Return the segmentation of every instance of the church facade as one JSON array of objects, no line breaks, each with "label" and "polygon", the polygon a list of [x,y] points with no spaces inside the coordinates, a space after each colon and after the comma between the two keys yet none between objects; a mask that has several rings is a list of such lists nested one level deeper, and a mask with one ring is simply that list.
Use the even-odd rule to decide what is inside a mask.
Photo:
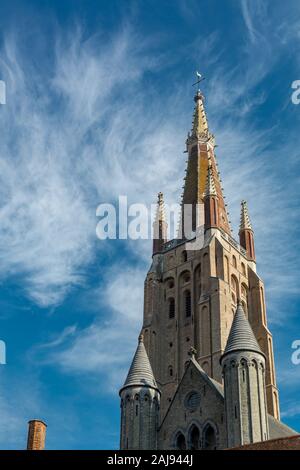
[{"label": "church facade", "polygon": [[[208,127],[203,95],[199,89],[194,98],[195,102],[192,129],[186,140],[187,165],[182,201],[180,236],[173,240],[167,240],[167,224],[165,219],[163,195],[159,193],[154,232],[152,263],[145,280],[143,323],[137,349],[126,380],[120,391],[121,405],[120,449],[223,449],[293,435],[294,431],[281,423],[273,353],[272,337],[267,324],[264,283],[257,273],[253,231],[246,202],[242,201],[238,241],[232,235],[215,153],[215,140]],[[193,236],[186,236],[185,226],[192,227]]]}]

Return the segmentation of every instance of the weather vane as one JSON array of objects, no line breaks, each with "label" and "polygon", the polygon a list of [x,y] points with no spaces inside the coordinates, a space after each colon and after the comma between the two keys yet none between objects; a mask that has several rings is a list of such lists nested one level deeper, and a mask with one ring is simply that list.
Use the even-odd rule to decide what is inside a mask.
[{"label": "weather vane", "polygon": [[199,86],[200,82],[204,80],[206,78],[204,77],[197,71],[196,72],[197,80],[193,85],[193,86],[198,85],[198,89],[200,90]]}]

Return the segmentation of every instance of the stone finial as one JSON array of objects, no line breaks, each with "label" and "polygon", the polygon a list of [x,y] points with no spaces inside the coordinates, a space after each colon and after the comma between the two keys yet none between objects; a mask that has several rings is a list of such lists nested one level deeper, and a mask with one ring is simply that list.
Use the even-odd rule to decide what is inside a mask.
[{"label": "stone finial", "polygon": [[191,359],[195,359],[196,353],[197,355],[197,350],[192,346],[189,351],[188,354],[191,358]]}]

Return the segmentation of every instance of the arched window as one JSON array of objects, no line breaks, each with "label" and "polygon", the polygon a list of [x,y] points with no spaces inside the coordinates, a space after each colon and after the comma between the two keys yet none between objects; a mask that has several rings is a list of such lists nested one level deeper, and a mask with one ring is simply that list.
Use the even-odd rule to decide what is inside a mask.
[{"label": "arched window", "polygon": [[191,317],[191,294],[189,290],[186,290],[184,293],[184,297],[185,313],[186,317]]},{"label": "arched window", "polygon": [[179,433],[178,434],[176,440],[176,445],[175,443],[176,449],[181,450],[185,450],[186,448],[186,442],[185,437],[181,432]]},{"label": "arched window", "polygon": [[195,425],[193,425],[190,431],[189,439],[190,449],[193,450],[199,450],[200,446],[200,433],[198,427]]},{"label": "arched window", "polygon": [[195,272],[195,278],[197,279],[201,279],[201,264],[200,264],[196,267]]},{"label": "arched window", "polygon": [[215,450],[216,448],[216,438],[215,431],[211,425],[207,425],[204,432],[203,447],[203,449],[208,450]]},{"label": "arched window", "polygon": [[201,330],[200,331],[200,337],[201,341],[200,345],[201,355],[205,356],[211,354],[211,316],[209,310],[207,306],[203,306],[201,310],[200,325]]},{"label": "arched window", "polygon": [[181,255],[181,260],[182,262],[186,262],[187,260],[187,252],[184,250]]},{"label": "arched window", "polygon": [[224,258],[224,278],[225,282],[228,282],[229,284],[229,263],[228,258],[226,255]]},{"label": "arched window", "polygon": [[232,259],[232,263],[234,268],[237,268],[237,261],[235,256],[233,254]]},{"label": "arched window", "polygon": [[239,289],[238,282],[237,278],[233,275],[231,277],[231,288],[233,292],[231,293],[235,294],[232,296],[233,301],[236,303],[239,298]]},{"label": "arched window", "polygon": [[246,271],[245,264],[242,262],[241,265],[242,273],[245,277],[246,275]]},{"label": "arched window", "polygon": [[173,377],[173,367],[171,366],[168,367],[169,376],[172,377]]},{"label": "arched window", "polygon": [[201,265],[199,264],[195,270],[194,273],[195,287],[195,291],[196,299],[199,299],[201,295]]},{"label": "arched window", "polygon": [[241,288],[241,292],[242,298],[243,296],[246,300],[247,298],[247,293],[248,289],[246,285],[244,284],[242,284]]},{"label": "arched window", "polygon": [[171,297],[170,299],[169,297],[169,319],[171,319],[175,317],[175,299]]}]

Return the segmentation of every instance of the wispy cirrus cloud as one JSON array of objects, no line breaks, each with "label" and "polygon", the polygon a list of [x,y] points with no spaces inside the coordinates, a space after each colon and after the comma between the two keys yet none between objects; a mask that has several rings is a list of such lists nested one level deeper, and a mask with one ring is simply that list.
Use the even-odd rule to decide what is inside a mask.
[{"label": "wispy cirrus cloud", "polygon": [[[289,237],[288,244],[286,227],[291,227],[291,219],[295,224],[292,230],[296,230],[299,211],[297,205],[290,205],[299,198],[297,180],[298,151],[294,144],[297,129],[291,128],[284,136],[280,131],[280,122],[274,119],[271,126],[260,123],[252,118],[272,92],[266,86],[264,93],[257,94],[257,86],[261,85],[279,59],[272,52],[272,45],[268,44],[267,31],[260,31],[260,35],[268,46],[262,49],[256,42],[248,47],[239,66],[233,69],[227,64],[221,63],[214,67],[206,88],[208,119],[219,145],[217,155],[227,197],[235,237],[237,237],[241,199],[247,198],[255,232],[258,260],[258,273],[266,281],[267,297],[271,321],[280,325],[287,315],[282,308],[282,296],[286,291],[292,296],[299,295],[298,282],[299,267],[293,253],[297,248],[297,238]],[[164,102],[164,110],[159,105],[160,98],[149,91],[153,100],[148,111],[142,107],[142,98],[130,103],[126,101],[119,104],[99,142],[103,157],[101,169],[95,162],[99,156],[92,150],[88,153],[89,165],[93,170],[91,178],[95,185],[105,174],[109,176],[110,187],[104,188],[102,196],[112,197],[125,193],[136,203],[137,197],[149,203],[153,201],[154,192],[166,187],[168,203],[178,201],[180,182],[183,176],[184,161],[174,158],[183,145],[184,137],[191,119],[191,109],[187,115],[182,103],[185,91],[179,91]],[[114,314],[108,322],[103,318],[94,320],[87,328],[76,330],[71,341],[65,342],[63,348],[50,354],[50,362],[56,362],[65,372],[84,373],[102,370],[104,375],[117,371],[116,376],[110,375],[112,387],[117,387],[115,377],[119,377],[119,370],[125,371],[132,354],[136,335],[142,320],[142,306],[137,310],[133,307],[134,299],[142,295],[142,285],[136,282],[145,275],[145,259],[150,246],[149,242],[140,241],[127,243],[136,257],[140,256],[139,275],[132,275],[130,266],[121,274],[114,274],[111,280],[117,279],[111,294],[107,283],[102,293]],[[208,44],[204,44],[204,53],[208,55],[219,57],[218,38],[216,34]],[[135,311],[135,319],[126,336],[122,333],[129,320],[129,311]],[[108,344],[118,345],[113,358],[108,351]],[[289,180],[294,181],[287,192],[285,182]],[[283,273],[281,268],[286,262],[289,268]],[[119,306],[113,306],[116,298]],[[97,303],[96,291],[93,302]],[[203,43],[199,42],[199,52]],[[286,149],[282,155],[282,145]],[[176,118],[177,114],[185,118]]]},{"label": "wispy cirrus cloud", "polygon": [[[100,200],[113,200],[122,192],[129,195],[140,189],[145,194],[145,172],[136,163],[147,158],[149,170],[146,187],[147,192],[158,171],[153,159],[157,156],[163,136],[173,131],[165,124],[159,129],[160,118],[149,120],[154,108],[150,105],[145,109],[146,98],[143,94],[139,96],[133,86],[137,82],[141,91],[141,78],[146,70],[155,70],[160,59],[143,53],[147,45],[127,29],[110,39],[92,37],[84,40],[79,29],[74,29],[68,37],[58,31],[54,57],[49,58],[52,67],[50,76],[33,63],[22,52],[19,38],[13,35],[7,36],[2,52],[1,66],[6,76],[8,91],[8,102],[0,117],[0,124],[4,131],[0,146],[1,204],[0,213],[1,277],[20,276],[24,288],[28,296],[41,306],[56,305],[64,299],[72,287],[85,282],[85,270],[94,255],[95,231],[96,222],[95,211]],[[139,125],[141,114],[146,119],[143,127]]]}]

